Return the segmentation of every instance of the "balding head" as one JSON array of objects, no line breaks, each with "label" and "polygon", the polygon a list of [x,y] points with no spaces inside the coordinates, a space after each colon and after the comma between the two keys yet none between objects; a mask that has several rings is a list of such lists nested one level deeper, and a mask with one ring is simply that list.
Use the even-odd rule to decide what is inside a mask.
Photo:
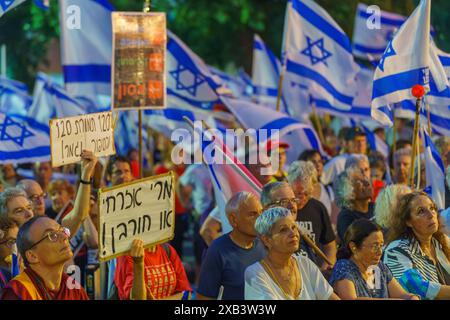
[{"label": "balding head", "polygon": [[38,216],[45,216],[45,198],[46,196],[43,191],[39,183],[34,180],[30,179],[25,179],[20,181],[16,186],[26,192],[28,198],[32,204],[34,213]]}]

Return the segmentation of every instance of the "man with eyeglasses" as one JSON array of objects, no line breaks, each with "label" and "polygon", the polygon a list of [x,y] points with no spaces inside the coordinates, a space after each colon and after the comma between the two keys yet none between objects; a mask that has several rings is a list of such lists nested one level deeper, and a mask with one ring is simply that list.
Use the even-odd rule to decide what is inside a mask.
[{"label": "man with eyeglasses", "polygon": [[0,296],[2,291],[2,290],[12,278],[11,269],[12,258],[12,254],[13,248],[16,243],[16,239],[18,231],[18,227],[14,222],[9,219],[2,217],[4,218],[0,218]]},{"label": "man with eyeglasses", "polygon": [[22,189],[26,193],[28,198],[31,202],[33,209],[34,214],[38,216],[44,216],[46,208],[45,205],[45,199],[47,198],[47,194],[43,191],[39,183],[34,180],[30,179],[24,179],[17,184],[17,188]]},{"label": "man with eyeglasses", "polygon": [[[301,199],[295,197],[295,195],[290,185],[286,182],[273,182],[265,185],[262,190],[261,195],[261,203],[264,210],[275,207],[282,207],[290,210],[294,220],[297,220],[298,205],[301,205]],[[307,257],[315,263],[317,264],[316,256],[311,248],[301,238],[300,243],[299,250],[297,254]]]},{"label": "man with eyeglasses", "polygon": [[[77,195],[74,204],[73,210],[66,215],[62,221],[62,225],[70,229],[71,234],[76,234],[84,220],[86,219],[89,214],[89,207],[92,175],[98,158],[90,151],[84,150],[81,155],[82,159],[81,164],[81,177]],[[14,221],[19,227],[32,218],[36,214],[33,209],[33,205],[29,199],[28,195],[23,190],[16,188],[9,188],[0,194],[0,217],[7,217]],[[43,196],[43,194],[38,192],[39,197]]]},{"label": "man with eyeglasses", "polygon": [[24,261],[25,267],[24,271],[14,278],[8,284],[3,290],[0,300],[87,300],[89,299],[84,289],[72,278],[63,272],[65,263],[71,259],[73,254],[69,244],[70,230],[60,225],[55,221],[47,217],[36,216],[20,227],[17,237],[17,244],[18,250]]}]

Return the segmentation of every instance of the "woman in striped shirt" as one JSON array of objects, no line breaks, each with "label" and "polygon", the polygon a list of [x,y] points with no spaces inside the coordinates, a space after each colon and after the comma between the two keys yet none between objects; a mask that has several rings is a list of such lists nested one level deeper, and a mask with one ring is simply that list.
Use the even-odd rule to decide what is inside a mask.
[{"label": "woman in striped shirt", "polygon": [[389,267],[393,274],[404,288],[410,292],[419,295],[425,299],[450,299],[450,256],[449,239],[441,230],[438,211],[432,199],[426,193],[418,191],[403,196],[400,200],[396,209],[393,213],[388,232],[388,245],[384,254],[384,263]]}]

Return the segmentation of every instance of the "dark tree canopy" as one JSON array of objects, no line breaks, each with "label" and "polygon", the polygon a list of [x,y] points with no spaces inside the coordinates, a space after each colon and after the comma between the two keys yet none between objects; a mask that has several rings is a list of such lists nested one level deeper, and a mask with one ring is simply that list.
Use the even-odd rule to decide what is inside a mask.
[{"label": "dark tree canopy", "polygon": [[[273,51],[276,55],[280,54],[286,3],[284,0],[152,0],[152,10],[167,12],[168,27],[184,41],[194,51],[209,64],[230,71],[243,66],[247,72],[251,73],[253,34],[258,33]],[[28,1],[0,18],[0,44],[6,44],[8,52],[8,76],[32,85],[40,62],[45,64],[44,58],[51,41],[59,38],[59,18],[57,0],[52,0],[50,10],[44,11],[34,6],[32,1]],[[438,33],[435,40],[439,48],[445,51],[450,51],[450,0],[432,0],[432,23]],[[316,0],[319,4],[325,8],[351,38],[353,28],[355,11],[359,0]],[[405,15],[409,15],[418,3],[418,0],[372,0],[365,3],[379,5],[381,9]],[[110,0],[117,10],[130,11],[141,11],[143,6],[144,0]]]}]

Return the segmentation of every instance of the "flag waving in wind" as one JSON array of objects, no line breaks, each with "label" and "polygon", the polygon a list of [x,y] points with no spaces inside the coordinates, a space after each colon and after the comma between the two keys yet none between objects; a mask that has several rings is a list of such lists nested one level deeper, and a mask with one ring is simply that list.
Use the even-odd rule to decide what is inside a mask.
[{"label": "flag waving in wind", "polygon": [[28,89],[26,85],[20,82],[13,80],[0,76],[0,112],[11,114],[21,115],[25,116],[27,114],[28,110],[32,103],[32,98],[28,94]]},{"label": "flag waving in wind", "polygon": [[444,165],[439,153],[435,147],[431,139],[425,129],[422,127],[420,131],[424,142],[424,146],[426,177],[426,183],[428,187],[431,187],[431,195],[439,210],[445,209],[445,172]]},{"label": "flag waving in wind", "polygon": [[60,10],[61,48],[61,54],[65,85],[68,92],[74,96],[86,96],[95,101],[96,95],[111,95],[111,89],[110,85],[111,79],[112,47],[112,32],[111,13],[114,9],[107,0],[59,0]]},{"label": "flag waving in wind", "polygon": [[13,9],[19,5],[26,1],[27,0],[0,0],[0,17],[7,12]]},{"label": "flag waving in wind", "polygon": [[430,78],[435,82],[437,92],[444,91],[448,85],[448,81],[443,67],[438,57],[435,46],[431,44],[430,29],[430,8],[431,4],[429,0],[421,0],[420,4],[402,26],[388,45],[375,71],[374,78],[372,96],[372,116],[377,120],[385,122],[386,112],[382,109],[387,107],[388,105],[406,100],[415,100],[411,92],[411,88],[415,85],[419,84],[424,86],[427,92],[430,90]]},{"label": "flag waving in wind", "polygon": [[311,0],[289,0],[287,10],[284,33],[284,42],[283,55],[286,62],[286,76],[300,87],[305,87],[314,99],[322,99],[337,109],[346,110],[351,109],[353,99],[356,93],[355,77],[359,67],[353,60],[351,44],[349,38],[325,10]]}]

